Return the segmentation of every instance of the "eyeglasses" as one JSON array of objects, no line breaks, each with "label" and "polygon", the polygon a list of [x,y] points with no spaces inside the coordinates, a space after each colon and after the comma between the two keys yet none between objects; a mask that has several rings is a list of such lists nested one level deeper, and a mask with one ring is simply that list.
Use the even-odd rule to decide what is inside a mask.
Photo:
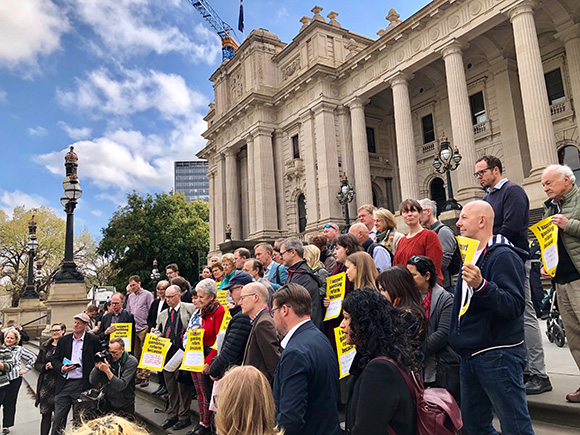
[{"label": "eyeglasses", "polygon": [[275,308],[272,308],[270,311],[270,315],[273,319],[274,315],[274,312],[282,308],[283,305],[281,305]]},{"label": "eyeglasses", "polygon": [[111,302],[111,305],[119,305],[122,303],[120,302]]},{"label": "eyeglasses", "polygon": [[244,298],[256,295],[256,293],[251,293],[253,294],[242,295],[240,296],[240,300],[244,300]]},{"label": "eyeglasses", "polygon": [[481,178],[487,170],[492,170],[493,168],[488,167],[484,169],[476,172],[472,175],[476,178]]},{"label": "eyeglasses", "polygon": [[165,299],[170,298],[181,296],[179,295],[167,295],[166,293],[165,297],[167,298]]},{"label": "eyeglasses", "polygon": [[323,226],[324,229],[331,228],[335,229],[335,230],[339,229],[334,225],[330,224],[327,224]]},{"label": "eyeglasses", "polygon": [[278,253],[282,256],[286,253],[293,251],[291,250],[287,250],[285,251],[281,251]]}]

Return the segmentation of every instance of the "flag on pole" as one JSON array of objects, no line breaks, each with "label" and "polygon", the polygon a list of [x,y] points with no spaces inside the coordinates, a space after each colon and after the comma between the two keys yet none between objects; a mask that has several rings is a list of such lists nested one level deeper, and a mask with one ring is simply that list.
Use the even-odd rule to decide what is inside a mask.
[{"label": "flag on pole", "polygon": [[240,0],[240,6],[239,17],[238,28],[240,32],[244,33],[244,23],[243,4],[243,0]]}]

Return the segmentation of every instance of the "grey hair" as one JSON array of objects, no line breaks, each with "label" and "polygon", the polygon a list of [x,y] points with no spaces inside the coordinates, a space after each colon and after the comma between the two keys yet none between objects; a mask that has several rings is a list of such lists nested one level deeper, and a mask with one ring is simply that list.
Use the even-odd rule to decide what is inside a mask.
[{"label": "grey hair", "polygon": [[283,247],[284,245],[284,250],[288,251],[289,250],[295,250],[299,257],[303,258],[304,256],[304,247],[303,243],[297,238],[295,237],[291,237],[286,239],[282,242]]},{"label": "grey hair", "polygon": [[208,278],[201,280],[196,286],[195,291],[203,290],[207,294],[211,294],[215,296],[216,296],[218,291],[217,286],[214,280],[210,278]]},{"label": "grey hair", "polygon": [[166,288],[166,292],[170,290],[174,290],[176,294],[177,295],[181,295],[181,288],[179,286],[175,285],[171,285]]},{"label": "grey hair", "polygon": [[418,201],[422,208],[425,209],[430,209],[432,212],[433,216],[437,216],[437,206],[436,202],[428,198],[425,198]]},{"label": "grey hair", "polygon": [[553,164],[546,167],[543,172],[542,176],[548,172],[554,170],[556,170],[559,175],[560,173],[560,179],[564,179],[565,176],[569,177],[571,183],[574,184],[576,180],[576,178],[571,168],[567,165],[565,165]]}]

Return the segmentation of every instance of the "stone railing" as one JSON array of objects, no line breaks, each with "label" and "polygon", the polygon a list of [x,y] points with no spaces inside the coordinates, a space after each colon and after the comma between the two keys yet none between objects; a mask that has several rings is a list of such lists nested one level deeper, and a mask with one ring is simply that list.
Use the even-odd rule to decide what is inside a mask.
[{"label": "stone railing", "polygon": [[566,99],[550,105],[550,110],[553,120],[557,120],[559,119],[566,118],[572,115],[571,105],[571,101],[568,99]]},{"label": "stone railing", "polygon": [[477,137],[478,135],[482,135],[489,131],[489,121],[485,121],[474,125],[473,126],[474,135]]},{"label": "stone railing", "polygon": [[422,147],[422,153],[425,154],[432,154],[435,152],[436,146],[435,142],[431,142],[433,143],[424,144]]}]

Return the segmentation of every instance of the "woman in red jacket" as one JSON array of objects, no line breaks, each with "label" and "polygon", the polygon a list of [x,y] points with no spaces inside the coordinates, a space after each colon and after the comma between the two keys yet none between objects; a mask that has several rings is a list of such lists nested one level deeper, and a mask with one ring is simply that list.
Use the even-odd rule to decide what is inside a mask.
[{"label": "woman in red jacket", "polygon": [[220,330],[225,311],[216,298],[218,289],[214,281],[210,279],[204,279],[198,283],[196,287],[197,293],[197,300],[195,304],[201,311],[202,329],[204,329],[203,346],[204,344],[205,363],[202,372],[192,372],[193,381],[196,390],[199,409],[199,427],[195,429],[192,433],[203,435],[211,433],[211,418],[209,407],[213,383],[209,376],[209,368],[212,360],[218,352],[210,347],[216,343],[216,338]]},{"label": "woman in red jacket", "polygon": [[443,255],[442,247],[437,234],[433,231],[426,229],[421,226],[419,218],[422,212],[422,208],[416,199],[407,199],[400,204],[400,213],[409,229],[409,233],[404,237],[399,240],[393,261],[393,265],[401,265],[406,267],[407,260],[413,256],[418,255],[429,257],[433,262],[437,271],[437,281],[441,286],[443,278],[441,271],[441,263]]}]

